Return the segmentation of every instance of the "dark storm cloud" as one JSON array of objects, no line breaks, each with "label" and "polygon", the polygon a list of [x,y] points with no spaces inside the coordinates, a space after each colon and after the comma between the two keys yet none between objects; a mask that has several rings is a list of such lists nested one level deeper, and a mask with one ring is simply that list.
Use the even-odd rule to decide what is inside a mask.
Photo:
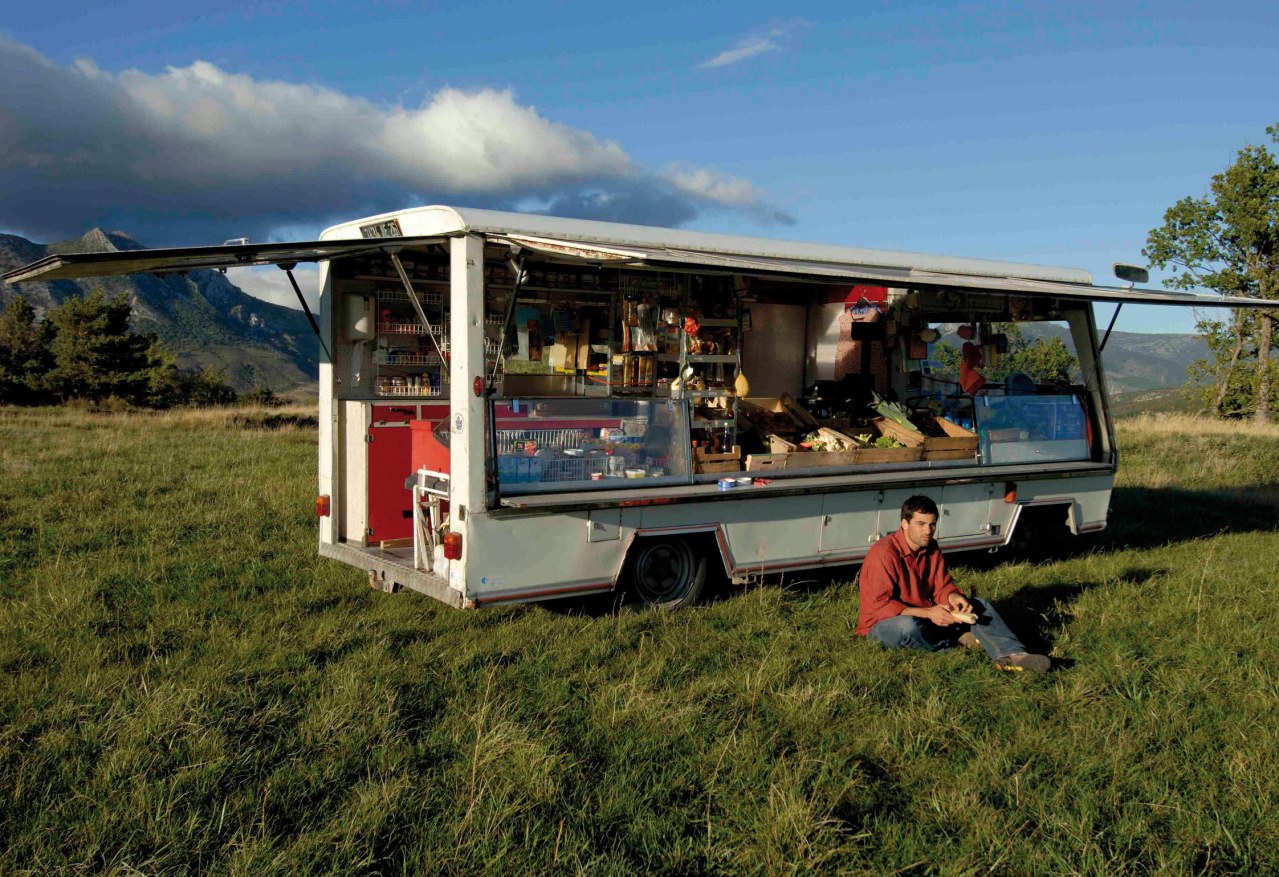
[{"label": "dark storm cloud", "polygon": [[638,167],[619,144],[544,118],[534,107],[519,104],[511,90],[440,90],[419,107],[384,107],[319,86],[251,79],[202,61],[159,73],[103,71],[87,60],[62,68],[25,45],[0,39],[0,227],[43,240],[76,235],[93,226],[124,229],[149,245],[212,243],[243,235],[265,241],[283,227],[322,228],[329,223],[424,203],[454,203],[503,208],[536,199],[553,213],[663,225],[683,224],[708,211],[725,210],[746,214],[764,224],[792,222],[788,215],[765,202],[750,182],[682,166],[655,172]]}]

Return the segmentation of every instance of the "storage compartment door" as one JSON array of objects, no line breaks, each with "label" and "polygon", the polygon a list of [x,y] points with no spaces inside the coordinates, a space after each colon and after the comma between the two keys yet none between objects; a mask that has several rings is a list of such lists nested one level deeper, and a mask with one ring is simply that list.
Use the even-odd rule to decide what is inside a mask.
[{"label": "storage compartment door", "polygon": [[823,514],[820,541],[820,551],[825,554],[833,552],[848,555],[866,552],[875,541],[883,492],[876,490],[849,493],[834,493],[823,495]]},{"label": "storage compartment door", "polygon": [[368,430],[367,540],[370,545],[384,540],[410,538],[412,534],[412,492],[404,486],[412,471],[411,458],[411,430],[404,424],[372,425]]},{"label": "storage compartment door", "polygon": [[972,542],[989,538],[991,534],[990,521],[990,508],[995,486],[988,483],[946,485],[941,492],[939,505],[941,513],[936,538],[943,548],[961,542]]}]

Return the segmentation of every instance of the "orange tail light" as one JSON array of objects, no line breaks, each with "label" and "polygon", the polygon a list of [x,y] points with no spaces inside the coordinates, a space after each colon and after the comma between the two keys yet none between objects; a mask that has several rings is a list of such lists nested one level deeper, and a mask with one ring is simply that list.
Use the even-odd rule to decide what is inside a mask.
[{"label": "orange tail light", "polygon": [[462,556],[462,533],[450,532],[444,536],[443,543],[443,553],[445,558],[451,560],[460,560]]}]

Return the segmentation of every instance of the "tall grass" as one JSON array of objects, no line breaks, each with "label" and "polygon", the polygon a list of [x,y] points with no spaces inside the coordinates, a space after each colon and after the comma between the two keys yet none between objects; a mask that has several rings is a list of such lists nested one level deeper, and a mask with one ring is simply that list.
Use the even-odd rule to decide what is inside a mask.
[{"label": "tall grass", "polygon": [[957,570],[962,584],[995,601],[1033,646],[1052,651],[1060,667],[1046,678],[999,674],[977,653],[891,653],[853,636],[858,597],[849,576],[751,587],[686,613],[612,611],[609,603],[455,611],[416,595],[368,591],[359,572],[314,556],[314,435],[304,410],[292,421],[224,414],[98,415],[0,410],[0,872],[20,874],[687,873],[1266,873],[1279,869],[1274,771],[1279,739],[1272,715],[1279,692],[1274,498],[1279,437],[1147,429],[1139,420],[1120,427],[1124,459],[1111,530],[1086,550],[1040,565],[967,561]]}]

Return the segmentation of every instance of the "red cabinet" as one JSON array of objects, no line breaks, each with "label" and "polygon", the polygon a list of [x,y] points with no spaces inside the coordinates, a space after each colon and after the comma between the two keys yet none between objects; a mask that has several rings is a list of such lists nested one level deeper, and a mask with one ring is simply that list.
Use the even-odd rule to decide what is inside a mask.
[{"label": "red cabinet", "polygon": [[430,421],[435,422],[448,417],[448,403],[374,403],[353,401],[345,404],[346,472],[343,508],[342,535],[346,541],[365,546],[376,545],[382,541],[412,538],[412,491],[405,485],[415,471],[411,422]]}]

